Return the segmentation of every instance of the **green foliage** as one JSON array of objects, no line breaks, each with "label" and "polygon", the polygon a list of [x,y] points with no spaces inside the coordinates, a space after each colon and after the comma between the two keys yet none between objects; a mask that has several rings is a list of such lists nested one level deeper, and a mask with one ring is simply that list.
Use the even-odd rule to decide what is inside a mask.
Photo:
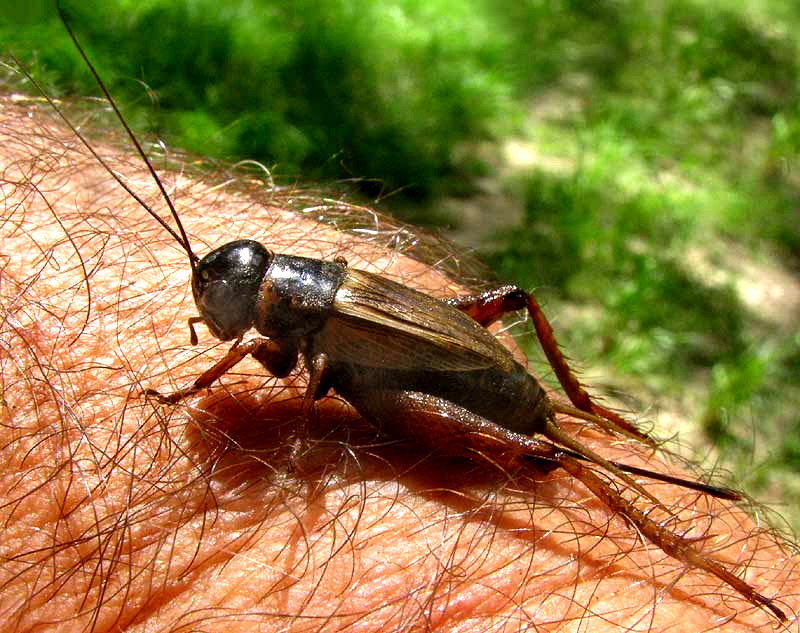
[{"label": "green foliage", "polygon": [[[453,152],[459,143],[490,135],[509,111],[506,81],[497,76],[502,46],[482,15],[467,2],[375,2],[367,0],[279,3],[219,3],[208,0],[154,1],[137,4],[110,0],[92,5],[77,3],[67,5],[68,18],[118,100],[127,105],[141,101],[148,92],[157,98],[156,108],[147,99],[141,111],[130,116],[169,141],[197,152],[260,160],[295,178],[300,172],[309,177],[362,177],[379,179],[385,188],[406,187],[415,194],[427,194],[461,173]],[[20,32],[11,24],[0,32],[20,54],[26,47],[34,50],[40,64],[66,91],[95,94],[96,90],[54,15]]]}]

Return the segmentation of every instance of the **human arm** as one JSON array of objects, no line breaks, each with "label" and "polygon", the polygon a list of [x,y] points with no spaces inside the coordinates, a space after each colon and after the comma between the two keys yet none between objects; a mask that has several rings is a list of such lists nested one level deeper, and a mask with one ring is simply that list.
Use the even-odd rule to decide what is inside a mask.
[{"label": "human arm", "polygon": [[[325,399],[307,424],[299,419],[305,377],[300,373],[278,382],[249,360],[214,388],[177,407],[165,407],[142,395],[147,388],[167,390],[186,385],[228,349],[201,330],[199,347],[190,347],[186,319],[195,315],[185,254],[139,205],[124,194],[69,132],[16,106],[3,109],[2,339],[1,516],[0,619],[21,631],[48,623],[82,629],[357,630],[421,628],[487,630],[536,626],[585,630],[732,630],[773,629],[775,621],[707,574],[689,570],[649,545],[563,472],[512,477],[463,460],[448,460],[396,438],[383,437],[338,400]],[[442,297],[457,293],[457,285],[434,270],[372,239],[339,232],[313,217],[359,211],[299,192],[237,191],[174,172],[164,176],[198,253],[239,237],[258,239],[274,250],[324,258],[344,256],[352,266],[374,270]],[[759,528],[744,510],[670,485],[653,485],[652,490],[683,519],[675,528],[709,536],[705,546],[729,566],[746,565],[746,579],[792,614],[798,600],[797,560],[779,538]],[[139,162],[110,147],[100,147],[153,206],[163,208]],[[628,442],[619,445],[590,433],[584,436],[616,459],[675,469]],[[300,462],[291,449],[300,427],[309,429]]]}]

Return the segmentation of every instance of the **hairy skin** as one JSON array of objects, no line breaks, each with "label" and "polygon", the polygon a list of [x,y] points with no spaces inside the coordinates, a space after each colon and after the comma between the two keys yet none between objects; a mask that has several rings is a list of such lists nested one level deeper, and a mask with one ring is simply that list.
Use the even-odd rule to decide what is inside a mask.
[{"label": "hairy skin", "polygon": [[[255,362],[245,361],[219,385],[177,407],[164,407],[140,395],[148,387],[166,392],[187,384],[227,350],[202,329],[200,346],[190,347],[186,318],[195,315],[185,254],[110,178],[71,134],[45,114],[45,105],[0,101],[0,184],[3,192],[0,294],[0,618],[4,631],[176,631],[499,630],[768,631],[780,628],[770,613],[757,609],[711,575],[688,569],[648,544],[565,473],[506,473],[464,461],[444,459],[402,440],[382,437],[336,398],[323,400],[308,423],[298,418],[305,377],[299,373],[282,382],[269,378]],[[207,184],[176,171],[163,176],[198,254],[236,238],[254,238],[275,250],[324,258],[342,255],[354,266],[377,271],[443,297],[458,293],[458,287],[437,272],[367,238],[341,233],[313,220],[334,210],[290,192],[247,193]],[[790,617],[787,630],[797,630],[799,578],[796,552],[738,507],[669,485],[646,483],[677,514],[674,529],[697,537],[703,551],[737,570],[759,591],[774,598]],[[620,442],[564,420],[565,427],[609,457],[659,470],[677,470],[633,442]],[[137,161],[107,146],[97,147],[143,197],[162,210],[154,186]],[[317,212],[301,214],[288,209],[316,205]]]}]

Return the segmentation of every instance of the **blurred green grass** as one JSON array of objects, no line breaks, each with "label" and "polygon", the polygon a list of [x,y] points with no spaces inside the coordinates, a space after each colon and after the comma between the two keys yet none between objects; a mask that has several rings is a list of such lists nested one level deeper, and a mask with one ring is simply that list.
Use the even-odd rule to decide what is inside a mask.
[{"label": "blurred green grass", "polygon": [[[800,5],[789,1],[587,0],[506,3],[495,0],[354,0],[214,3],[209,0],[110,1],[99,3],[66,3],[71,22],[137,131],[159,134],[168,144],[230,160],[253,158],[273,167],[277,178],[361,178],[366,194],[392,193],[416,221],[460,221],[454,210],[480,198],[486,211],[471,223],[505,227],[499,234],[479,235],[475,243],[501,276],[542,293],[567,352],[593,371],[586,380],[630,394],[654,415],[688,421],[681,434],[708,461],[732,470],[738,483],[754,494],[768,498],[797,526],[800,521],[800,250]],[[97,93],[49,3],[4,7],[0,41],[23,59],[54,95]],[[528,154],[520,161],[506,151],[511,139]],[[488,218],[516,208],[499,222]]]},{"label": "blurred green grass", "polygon": [[[162,134],[171,143],[201,154],[233,159],[245,156],[275,166],[277,173],[288,177],[380,179],[383,188],[407,187],[407,193],[422,196],[457,185],[466,175],[451,155],[454,144],[465,139],[488,138],[501,110],[508,107],[507,82],[494,76],[504,50],[482,15],[473,13],[470,3],[413,0],[404,3],[336,0],[328,2],[216,2],[204,0],[129,2],[112,0],[93,3],[64,2],[73,27],[113,92],[124,104],[137,129]],[[17,16],[0,29],[1,39],[39,75],[51,80],[47,88],[57,94],[96,94],[97,90],[67,38],[53,8],[49,4],[24,19]],[[157,103],[149,103],[149,94],[157,95]]]}]

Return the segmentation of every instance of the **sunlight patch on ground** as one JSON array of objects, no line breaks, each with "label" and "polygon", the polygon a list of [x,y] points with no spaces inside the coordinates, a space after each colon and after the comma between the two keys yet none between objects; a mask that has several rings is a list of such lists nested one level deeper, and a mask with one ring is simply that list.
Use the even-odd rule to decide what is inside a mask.
[{"label": "sunlight patch on ground", "polygon": [[724,248],[711,250],[697,245],[687,250],[686,255],[687,268],[711,285],[732,284],[743,304],[761,319],[785,332],[800,327],[800,280],[775,260],[766,256],[756,257],[739,244],[727,244]]}]

